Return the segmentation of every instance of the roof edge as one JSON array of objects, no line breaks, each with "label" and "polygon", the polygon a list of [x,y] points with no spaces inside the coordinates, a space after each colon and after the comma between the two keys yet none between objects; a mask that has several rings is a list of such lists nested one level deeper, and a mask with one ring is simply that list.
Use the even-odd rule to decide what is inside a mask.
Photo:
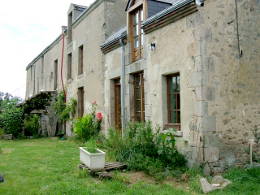
[{"label": "roof edge", "polygon": [[123,28],[122,28],[118,31],[113,34],[101,45],[100,46],[101,50],[105,53],[107,53],[115,48],[117,48],[117,47],[119,44],[120,39],[124,39],[127,38],[127,28],[125,27]]},{"label": "roof edge", "polygon": [[145,20],[142,25],[144,27],[162,18],[170,13],[172,13],[174,11],[178,10],[180,8],[184,7],[184,6],[189,4],[190,3],[196,2],[193,0],[179,0],[179,1],[175,3],[171,6],[152,16]]},{"label": "roof edge", "polygon": [[113,1],[115,0],[97,0],[94,2],[83,11],[75,20],[72,24],[72,27],[75,27],[86,17],[94,10],[102,3],[105,1],[115,2]]},{"label": "roof edge", "polygon": [[49,50],[53,48],[53,47],[57,42],[61,40],[62,36],[62,34],[61,34],[49,45],[35,58],[27,65],[26,70],[27,71],[32,65],[33,67],[33,64],[37,61],[39,61],[37,60],[49,51]]}]

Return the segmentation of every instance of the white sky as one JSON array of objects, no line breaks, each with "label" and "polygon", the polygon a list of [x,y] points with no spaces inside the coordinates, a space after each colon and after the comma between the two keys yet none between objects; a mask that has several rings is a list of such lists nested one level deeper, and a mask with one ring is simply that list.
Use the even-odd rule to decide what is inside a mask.
[{"label": "white sky", "polygon": [[0,91],[12,93],[10,94],[24,98],[25,94],[26,74],[25,68],[39,53],[53,41],[56,39],[61,32],[61,25],[67,25],[67,19],[66,15],[71,2],[72,3],[88,6],[95,1],[93,0],[9,0],[7,1],[1,1],[0,20]]}]

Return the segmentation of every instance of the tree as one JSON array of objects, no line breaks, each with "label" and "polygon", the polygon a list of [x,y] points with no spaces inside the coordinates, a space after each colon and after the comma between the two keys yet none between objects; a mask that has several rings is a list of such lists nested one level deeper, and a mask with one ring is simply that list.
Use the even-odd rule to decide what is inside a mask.
[{"label": "tree", "polygon": [[13,97],[11,94],[7,93],[0,92],[0,128],[4,130],[4,133],[9,134],[14,134],[12,135],[16,137],[22,132],[23,126],[23,109],[17,106],[21,101],[21,98]]}]

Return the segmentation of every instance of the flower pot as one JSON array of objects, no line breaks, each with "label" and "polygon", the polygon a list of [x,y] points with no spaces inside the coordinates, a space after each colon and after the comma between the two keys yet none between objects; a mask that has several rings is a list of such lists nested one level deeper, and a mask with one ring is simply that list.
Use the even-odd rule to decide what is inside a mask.
[{"label": "flower pot", "polygon": [[98,149],[97,148],[95,153],[93,153],[89,152],[86,147],[80,147],[80,162],[84,164],[90,169],[103,169],[105,165],[105,152],[102,151]]}]

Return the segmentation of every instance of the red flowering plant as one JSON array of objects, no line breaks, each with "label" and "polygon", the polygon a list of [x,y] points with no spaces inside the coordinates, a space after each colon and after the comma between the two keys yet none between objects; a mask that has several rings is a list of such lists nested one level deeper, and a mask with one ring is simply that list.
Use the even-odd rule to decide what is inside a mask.
[{"label": "red flowering plant", "polygon": [[96,113],[96,118],[98,121],[102,121],[103,117],[102,113],[101,112],[97,112],[99,113]]},{"label": "red flowering plant", "polygon": [[98,131],[98,133],[101,129],[101,125],[103,117],[102,113],[100,112],[96,112],[98,104],[97,106],[97,104],[95,100],[93,103],[92,101],[91,109],[91,113],[93,117],[94,121],[94,125],[95,127]]},{"label": "red flowering plant", "polygon": [[97,136],[101,130],[101,127],[103,116],[101,112],[96,112],[97,106],[97,104],[95,100],[91,105],[89,114],[87,114],[81,118],[77,119],[74,123],[74,131],[77,136],[84,141],[86,141],[93,137]]}]

